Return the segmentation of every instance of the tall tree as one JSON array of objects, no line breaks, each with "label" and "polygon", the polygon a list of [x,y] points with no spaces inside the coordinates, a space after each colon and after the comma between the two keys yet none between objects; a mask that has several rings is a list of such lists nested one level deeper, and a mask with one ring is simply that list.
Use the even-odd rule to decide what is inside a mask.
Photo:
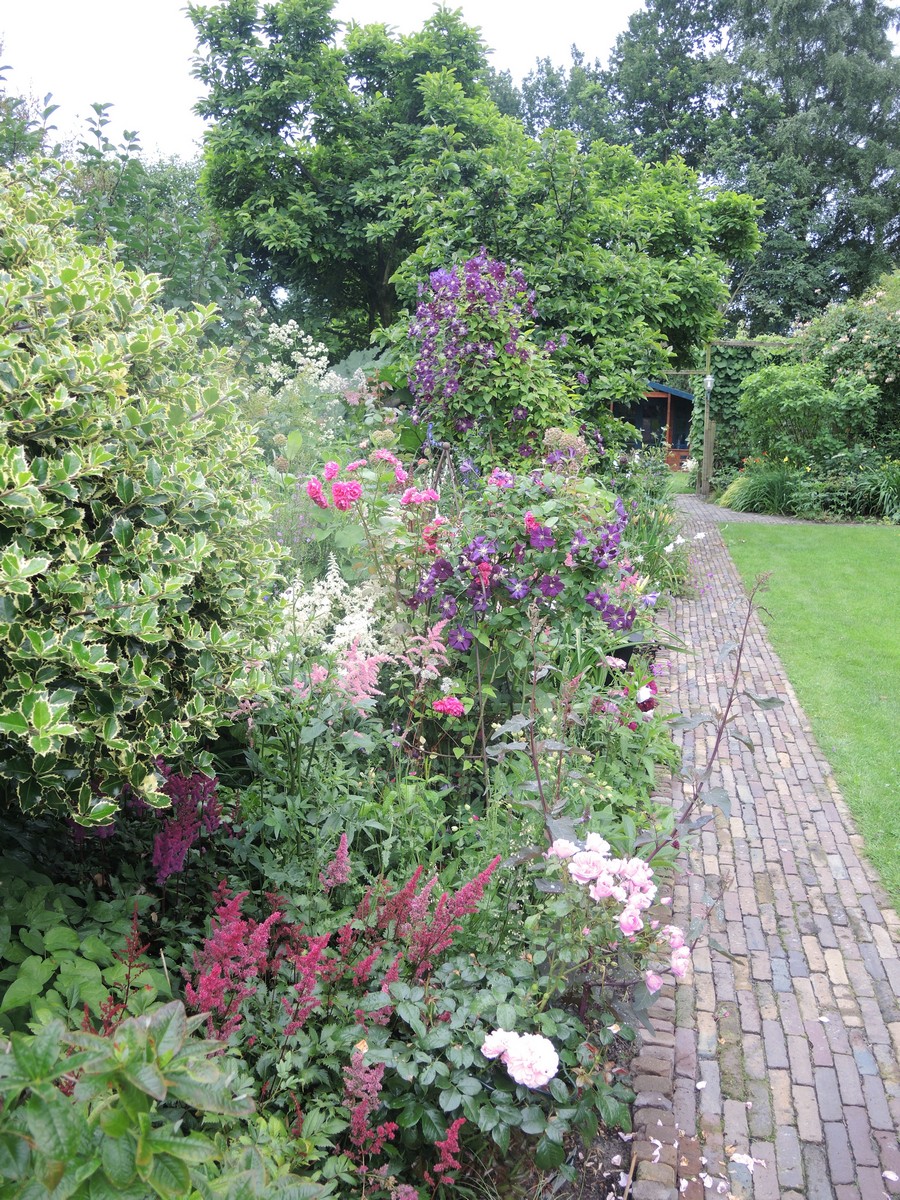
[{"label": "tall tree", "polygon": [[635,15],[616,46],[609,84],[637,152],[662,159],[678,153],[715,182],[760,196],[763,203],[762,226],[766,236],[762,253],[744,279],[733,312],[757,331],[782,329],[822,308],[828,301],[858,293],[900,258],[900,126],[900,67],[889,38],[897,16],[882,0],[648,0],[647,11]]},{"label": "tall tree", "polygon": [[520,115],[526,130],[534,138],[549,128],[570,130],[576,134],[583,149],[588,149],[595,140],[622,142],[620,123],[607,94],[607,79],[600,62],[588,63],[583,53],[574,44],[571,49],[571,65],[569,69],[557,66],[548,58],[541,59],[523,81],[520,93]]},{"label": "tall tree", "polygon": [[383,25],[350,26],[340,49],[335,42],[338,26],[331,14],[331,0],[281,0],[258,9],[256,0],[230,0],[214,8],[190,7],[202,51],[195,72],[209,91],[198,110],[214,123],[207,134],[204,188],[235,246],[277,286],[292,288],[308,299],[342,344],[359,344],[379,324],[390,324],[396,313],[396,296],[391,277],[416,244],[411,217],[413,169],[451,137],[476,147],[493,137],[497,111],[489,99],[487,58],[478,31],[464,24],[460,13],[439,9],[416,34],[396,36]]}]

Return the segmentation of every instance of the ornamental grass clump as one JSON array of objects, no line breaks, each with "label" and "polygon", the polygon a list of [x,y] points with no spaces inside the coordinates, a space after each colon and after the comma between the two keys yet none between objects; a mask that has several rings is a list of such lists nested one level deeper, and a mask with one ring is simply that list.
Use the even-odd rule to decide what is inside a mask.
[{"label": "ornamental grass clump", "polygon": [[157,308],[160,280],[121,269],[109,247],[87,248],[79,243],[71,205],[63,201],[45,166],[26,165],[4,179],[0,191],[0,396],[0,543],[0,729],[8,741],[0,765],[8,804],[68,812],[82,825],[109,822],[125,783],[161,806],[155,761],[180,762],[222,723],[253,646],[266,635],[279,554],[264,536],[267,509],[253,481],[259,458],[219,372],[220,355],[199,343],[213,309],[176,314]]}]

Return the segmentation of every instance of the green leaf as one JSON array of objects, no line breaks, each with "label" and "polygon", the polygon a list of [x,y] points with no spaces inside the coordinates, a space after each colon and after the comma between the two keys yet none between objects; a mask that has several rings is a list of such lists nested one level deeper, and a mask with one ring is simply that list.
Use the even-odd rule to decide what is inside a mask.
[{"label": "green leaf", "polygon": [[535,1164],[542,1170],[547,1171],[555,1169],[563,1164],[566,1156],[564,1146],[559,1142],[551,1141],[545,1136],[541,1136],[538,1141],[534,1153]]},{"label": "green leaf", "polygon": [[151,1015],[148,1031],[151,1038],[155,1041],[157,1056],[165,1062],[183,1046],[187,1032],[187,1023],[185,1010],[182,1002],[170,1002],[157,1010]]},{"label": "green leaf", "polygon": [[154,1156],[150,1171],[144,1178],[162,1200],[182,1200],[190,1194],[191,1186],[190,1173],[185,1163],[168,1155]]},{"label": "green leaf", "polygon": [[75,1157],[87,1128],[82,1115],[72,1100],[57,1092],[39,1095],[33,1094],[24,1108],[25,1120],[28,1130],[42,1154],[53,1161],[64,1162]]},{"label": "green leaf", "polygon": [[101,1143],[101,1161],[103,1169],[110,1182],[118,1189],[131,1184],[136,1172],[136,1157],[137,1143],[134,1137],[127,1133],[122,1136],[104,1136]]},{"label": "green leaf", "polygon": [[506,1001],[497,1005],[496,1012],[496,1020],[499,1028],[509,1031],[514,1031],[517,1020],[517,1015],[513,1006]]},{"label": "green leaf", "polygon": [[32,1036],[14,1032],[11,1037],[13,1055],[21,1072],[33,1083],[52,1078],[61,1050],[64,1027],[61,1021],[54,1019]]}]

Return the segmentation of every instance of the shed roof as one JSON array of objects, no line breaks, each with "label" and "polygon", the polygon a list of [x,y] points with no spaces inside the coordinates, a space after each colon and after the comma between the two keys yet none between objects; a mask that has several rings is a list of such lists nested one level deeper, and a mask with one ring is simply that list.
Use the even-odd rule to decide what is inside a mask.
[{"label": "shed roof", "polygon": [[689,400],[694,400],[693,394],[656,381],[648,380],[647,386],[649,391],[659,392],[682,398]]}]

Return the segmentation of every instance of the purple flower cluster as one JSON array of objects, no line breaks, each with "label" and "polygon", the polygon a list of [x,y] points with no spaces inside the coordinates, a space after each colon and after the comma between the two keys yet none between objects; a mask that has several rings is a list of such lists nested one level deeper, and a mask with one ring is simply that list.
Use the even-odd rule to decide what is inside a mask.
[{"label": "purple flower cluster", "polygon": [[632,629],[636,616],[636,610],[633,606],[627,609],[617,605],[612,601],[608,593],[601,593],[599,589],[588,593],[585,600],[600,613],[601,617],[611,631],[626,631]]},{"label": "purple flower cluster", "polygon": [[[552,526],[517,506],[521,488],[534,503],[532,485],[541,487],[540,499],[553,497],[556,485],[545,478],[516,477],[512,472],[496,470],[480,485],[493,520],[502,515],[503,523],[473,537],[452,552],[436,556],[421,574],[405,602],[414,612],[423,606],[451,625],[444,637],[449,648],[463,654],[472,648],[478,624],[488,616],[524,603],[577,605],[586,604],[596,609],[612,631],[630,630],[637,617],[637,607],[650,608],[657,598],[652,593],[629,608],[624,596],[633,578],[627,559],[619,570],[621,539],[629,517],[624,504],[617,499],[613,517],[601,524],[587,514],[574,511]],[[601,573],[615,566],[614,576],[605,587],[598,586]]]},{"label": "purple flower cluster", "polygon": [[[421,342],[419,354],[408,383],[416,402],[413,418],[418,421],[433,402],[447,400],[456,394],[460,385],[460,372],[468,362],[490,363],[500,352],[527,360],[530,351],[518,348],[520,319],[535,319],[534,292],[528,289],[523,273],[489,257],[483,247],[479,254],[468,260],[459,268],[432,271],[427,285],[420,285],[416,316],[409,329],[409,337]],[[476,335],[470,330],[476,315],[497,318],[502,314],[508,315],[509,326],[501,350],[493,341]],[[458,432],[466,432],[474,423],[473,418],[461,418],[454,423]]]}]

